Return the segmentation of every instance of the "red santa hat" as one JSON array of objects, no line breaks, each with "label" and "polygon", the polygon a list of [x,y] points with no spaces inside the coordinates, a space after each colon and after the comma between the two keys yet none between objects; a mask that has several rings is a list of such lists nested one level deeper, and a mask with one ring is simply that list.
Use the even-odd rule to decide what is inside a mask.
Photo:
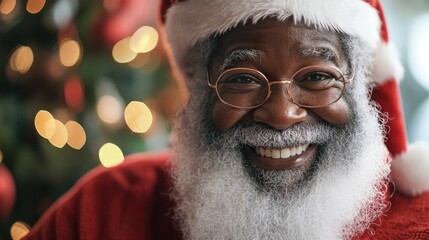
[{"label": "red santa hat", "polygon": [[370,48],[374,57],[373,67],[371,65],[372,79],[375,87],[371,98],[380,105],[381,111],[388,118],[387,127],[386,145],[393,158],[391,176],[399,192],[410,195],[417,195],[429,190],[429,145],[425,143],[419,143],[408,146],[399,89],[399,82],[403,74],[403,69],[395,50],[389,42],[387,27],[383,10],[379,0],[322,0],[318,1],[310,0],[163,0],[161,4],[161,20],[165,27],[167,41],[171,48],[173,58],[180,71],[186,68],[188,50],[199,41],[206,39],[215,34],[221,34],[245,22],[256,22],[269,16],[276,16],[280,21],[291,17],[296,21],[303,21],[316,27],[335,31],[358,37]]}]

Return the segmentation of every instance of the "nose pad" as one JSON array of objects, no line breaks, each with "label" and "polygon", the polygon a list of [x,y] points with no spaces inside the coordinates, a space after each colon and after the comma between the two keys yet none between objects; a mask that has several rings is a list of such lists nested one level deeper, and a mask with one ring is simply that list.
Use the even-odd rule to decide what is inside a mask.
[{"label": "nose pad", "polygon": [[253,116],[254,121],[264,123],[278,130],[286,129],[293,125],[306,120],[308,115],[308,113],[306,109],[297,105],[292,99],[289,95],[287,91],[287,84],[274,84],[271,88],[271,94],[267,101],[262,105],[254,110]]}]

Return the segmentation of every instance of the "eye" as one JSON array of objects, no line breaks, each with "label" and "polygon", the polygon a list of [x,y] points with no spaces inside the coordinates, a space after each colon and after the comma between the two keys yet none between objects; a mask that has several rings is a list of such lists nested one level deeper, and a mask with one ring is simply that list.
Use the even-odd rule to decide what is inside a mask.
[{"label": "eye", "polygon": [[336,78],[329,74],[321,72],[312,72],[314,73],[309,73],[305,75],[297,81],[304,81],[315,82],[328,81],[333,80]]},{"label": "eye", "polygon": [[255,85],[259,85],[264,83],[256,77],[253,76],[248,74],[236,74],[238,75],[234,75],[223,80],[221,80],[221,83],[230,84]]},{"label": "eye", "polygon": [[226,83],[237,84],[261,84],[261,81],[255,77],[250,75],[236,75],[229,78],[222,82]]}]

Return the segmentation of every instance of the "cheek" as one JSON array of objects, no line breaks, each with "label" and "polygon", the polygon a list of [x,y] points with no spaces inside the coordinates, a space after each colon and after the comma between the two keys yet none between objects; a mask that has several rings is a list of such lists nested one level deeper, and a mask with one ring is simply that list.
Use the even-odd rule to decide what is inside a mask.
[{"label": "cheek", "polygon": [[238,122],[246,116],[249,111],[249,110],[238,109],[230,107],[220,102],[216,102],[213,111],[212,117],[214,126],[219,130],[221,131],[225,131],[232,127]]},{"label": "cheek", "polygon": [[333,125],[338,126],[342,126],[344,125],[350,120],[351,116],[351,111],[349,106],[347,102],[342,98],[337,102],[326,107],[313,109],[312,111],[322,119],[327,122]]}]

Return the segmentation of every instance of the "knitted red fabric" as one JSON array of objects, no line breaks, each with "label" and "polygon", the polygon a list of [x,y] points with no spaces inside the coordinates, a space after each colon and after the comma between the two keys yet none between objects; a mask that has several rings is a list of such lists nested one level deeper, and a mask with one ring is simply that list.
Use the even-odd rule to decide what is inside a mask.
[{"label": "knitted red fabric", "polygon": [[[25,239],[29,240],[38,239],[116,239],[181,239],[181,235],[172,219],[174,203],[168,196],[168,192],[171,186],[171,178],[168,171],[170,152],[164,152],[158,155],[140,154],[128,157],[126,164],[110,169],[103,169],[99,168],[90,172],[80,181],[45,214]],[[405,197],[396,193],[391,199],[392,207],[381,220],[381,226],[371,226],[375,231],[375,235],[366,234],[353,239],[399,240],[416,239],[429,239],[429,192],[416,197]]]},{"label": "knitted red fabric", "polygon": [[128,157],[125,163],[117,167],[108,169],[98,168],[92,171],[85,176],[42,217],[25,239],[58,239],[62,240],[69,239],[101,239],[105,240],[112,239],[118,240],[145,239],[179,239],[180,235],[176,229],[171,218],[172,212],[170,211],[174,205],[167,193],[170,187],[170,177],[167,171],[168,167],[169,152],[163,152],[158,155],[148,154],[141,154]]}]

